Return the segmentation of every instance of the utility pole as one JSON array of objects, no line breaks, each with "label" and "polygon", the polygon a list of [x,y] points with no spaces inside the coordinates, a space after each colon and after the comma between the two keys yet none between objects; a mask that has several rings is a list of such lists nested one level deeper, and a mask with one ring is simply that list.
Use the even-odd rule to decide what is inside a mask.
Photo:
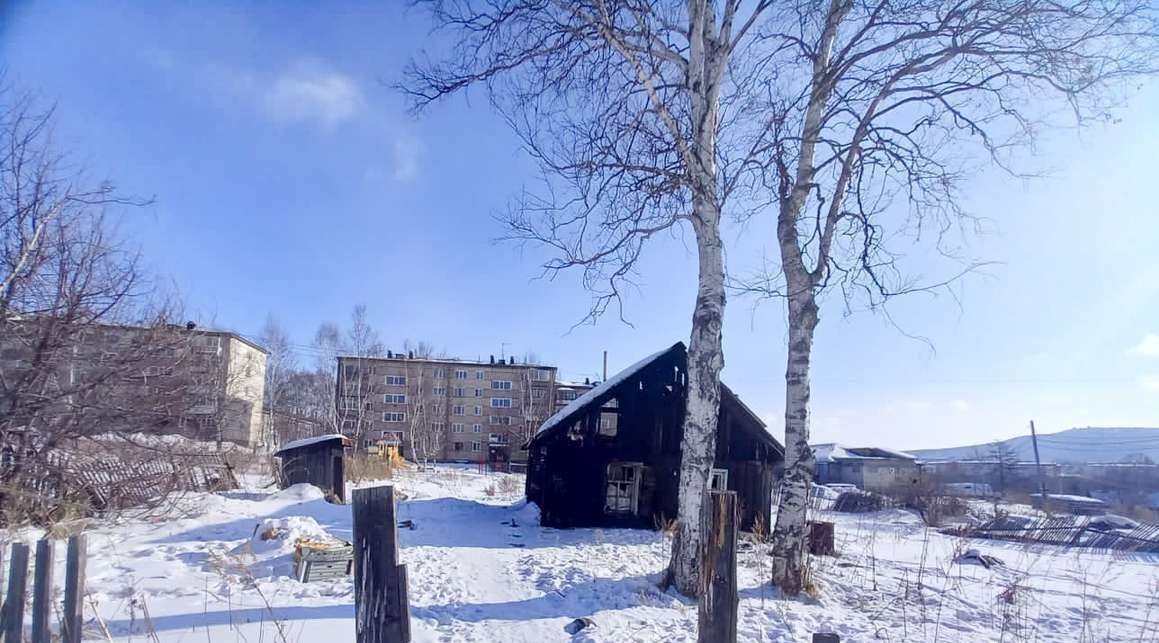
[{"label": "utility pole", "polygon": [[1035,458],[1037,475],[1038,475],[1040,491],[1040,506],[1045,504],[1047,497],[1045,481],[1043,475],[1042,467],[1039,452],[1037,438],[1034,421],[1030,420],[1030,427]]},{"label": "utility pole", "polygon": [[607,352],[605,349],[603,352],[603,375],[602,382],[607,382]]}]

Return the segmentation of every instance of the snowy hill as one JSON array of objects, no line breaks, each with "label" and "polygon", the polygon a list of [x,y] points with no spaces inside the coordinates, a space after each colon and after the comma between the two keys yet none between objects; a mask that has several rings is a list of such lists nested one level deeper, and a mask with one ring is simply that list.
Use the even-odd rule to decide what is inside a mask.
[{"label": "snowy hill", "polygon": [[[1040,455],[1043,462],[1071,463],[1118,462],[1145,456],[1159,463],[1159,428],[1119,428],[1089,427],[1072,429],[1056,433],[1038,435]],[[979,457],[990,457],[994,449],[992,445],[986,443],[951,448],[916,450],[907,451],[922,460],[938,460],[945,459],[958,460]],[[1022,461],[1031,461],[1035,458],[1030,435],[1024,435],[1000,442]]]}]

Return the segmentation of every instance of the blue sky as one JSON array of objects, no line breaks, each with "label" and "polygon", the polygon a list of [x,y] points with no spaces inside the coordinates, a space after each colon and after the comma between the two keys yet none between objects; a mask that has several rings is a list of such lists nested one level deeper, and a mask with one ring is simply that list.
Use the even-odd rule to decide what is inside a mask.
[{"label": "blue sky", "polygon": [[[398,347],[406,338],[425,339],[461,358],[532,351],[571,378],[598,377],[603,349],[611,371],[688,334],[696,268],[691,239],[677,235],[657,240],[648,249],[626,311],[632,328],[610,318],[569,331],[588,308],[577,274],[537,281],[540,252],[493,242],[503,231],[493,218],[515,191],[535,180],[531,165],[481,94],[439,105],[417,120],[390,87],[406,60],[431,42],[422,14],[397,9],[403,3],[152,3],[17,2],[0,11],[0,62],[12,83],[57,104],[57,139],[93,176],[113,178],[125,192],[156,198],[152,206],[122,214],[122,230],[140,245],[151,267],[173,283],[198,319],[253,335],[272,312],[304,346],[322,320],[344,321],[354,303],[365,302],[384,339]],[[1082,131],[1048,132],[1030,167],[1049,170],[1047,178],[1021,182],[992,172],[974,177],[965,193],[969,210],[994,220],[993,230],[974,241],[973,252],[1000,263],[960,284],[960,298],[916,296],[892,303],[892,319],[905,331],[928,338],[935,350],[902,334],[878,314],[843,315],[839,300],[823,307],[814,360],[815,439],[911,448],[960,444],[1020,435],[1033,417],[1042,432],[1089,425],[1159,426],[1159,163],[1159,84],[1139,87],[1116,123]],[[731,298],[725,329],[726,381],[779,432],[783,410],[784,326],[782,306]],[[775,247],[769,225],[728,228],[729,270],[742,273]],[[908,264],[914,273],[936,277],[934,266],[916,255]]]}]

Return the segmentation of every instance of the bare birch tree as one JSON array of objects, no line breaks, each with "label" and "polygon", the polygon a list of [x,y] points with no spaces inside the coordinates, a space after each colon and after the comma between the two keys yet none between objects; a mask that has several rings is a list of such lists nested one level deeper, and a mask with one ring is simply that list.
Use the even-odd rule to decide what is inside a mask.
[{"label": "bare birch tree", "polygon": [[288,334],[272,313],[267,318],[259,335],[259,341],[268,351],[266,360],[263,420],[263,434],[262,443],[268,447],[276,442],[277,438],[274,431],[274,421],[275,413],[288,411],[291,378],[296,373],[296,359]]},{"label": "bare birch tree", "polygon": [[721,326],[725,305],[721,215],[742,185],[736,180],[750,151],[735,134],[742,128],[752,74],[729,77],[729,69],[752,42],[753,28],[772,3],[759,0],[742,9],[740,1],[645,2],[637,0],[519,0],[503,3],[463,0],[431,0],[415,3],[429,8],[436,24],[453,38],[453,48],[442,62],[423,61],[410,67],[404,87],[418,110],[449,95],[480,85],[543,171],[543,190],[521,194],[506,218],[509,240],[542,244],[556,255],[543,266],[548,276],[573,268],[582,272],[584,285],[595,293],[587,319],[593,321],[613,305],[623,318],[621,299],[648,239],[690,227],[697,241],[698,275],[688,353],[687,400],[682,443],[678,521],[670,578],[684,595],[698,595],[699,514],[714,458],[720,374],[723,364]]},{"label": "bare birch tree", "polygon": [[[975,228],[976,220],[960,207],[958,188],[973,169],[991,163],[1011,172],[1040,129],[1057,123],[1057,107],[1080,125],[1108,116],[1124,81],[1153,72],[1156,49],[1155,6],[1146,0],[1056,0],[1052,1],[928,0],[799,0],[778,5],[758,34],[773,74],[765,75],[765,127],[760,146],[765,159],[762,180],[778,207],[776,233],[780,258],[775,272],[745,284],[746,288],[787,300],[788,333],[785,424],[786,463],[774,538],[774,581],[787,595],[800,592],[807,581],[805,546],[807,494],[814,467],[809,440],[810,367],[814,333],[819,321],[819,296],[828,289],[838,290],[849,307],[859,300],[874,310],[896,295],[942,287],[977,265],[956,243]],[[923,281],[909,277],[900,264],[904,248],[919,244],[950,260],[946,278]]]}]

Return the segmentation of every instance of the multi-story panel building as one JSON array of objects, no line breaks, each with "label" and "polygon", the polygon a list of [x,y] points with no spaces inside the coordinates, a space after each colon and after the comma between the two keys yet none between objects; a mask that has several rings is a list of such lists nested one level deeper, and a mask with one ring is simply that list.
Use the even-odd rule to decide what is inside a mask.
[{"label": "multi-story panel building", "polygon": [[12,332],[0,341],[0,373],[6,381],[4,393],[18,409],[25,391],[37,386],[51,398],[51,408],[13,420],[28,429],[46,434],[81,435],[109,432],[135,432],[184,435],[199,440],[232,442],[256,447],[262,436],[262,408],[267,350],[235,333],[198,329],[192,325],[170,326],[89,325],[67,335],[67,341],[47,351],[35,341],[48,321],[32,320],[10,324]]},{"label": "multi-story panel building", "polygon": [[487,462],[525,461],[527,455],[519,448],[554,410],[556,367],[516,363],[514,359],[479,361],[417,357],[389,352],[385,357],[339,356],[336,401],[341,431],[355,439],[358,448],[396,448],[408,459],[436,459]]}]

